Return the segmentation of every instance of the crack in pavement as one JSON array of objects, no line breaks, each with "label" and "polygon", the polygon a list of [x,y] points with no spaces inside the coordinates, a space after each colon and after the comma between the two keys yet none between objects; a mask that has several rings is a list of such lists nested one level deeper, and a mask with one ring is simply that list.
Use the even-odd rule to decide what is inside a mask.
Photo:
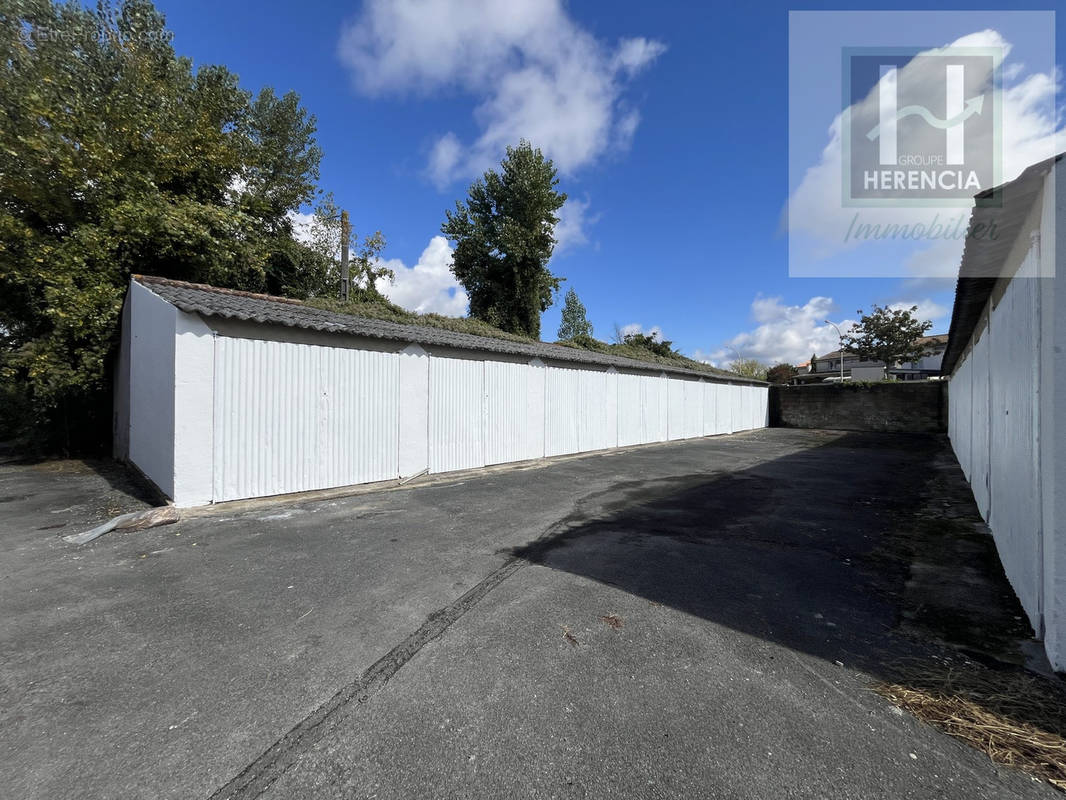
[{"label": "crack in pavement", "polygon": [[455,601],[432,613],[422,625],[376,662],[358,678],[342,688],[210,796],[209,800],[248,800],[261,796],[308,750],[333,730],[341,712],[352,703],[363,704],[378,691],[426,645],[437,639],[495,588],[531,562],[527,552],[541,542],[550,542],[576,525],[596,516],[586,507],[597,504],[602,508],[604,498],[622,494],[621,503],[631,502],[633,490],[660,482],[632,481],[598,492],[594,492],[577,499],[569,513],[525,545],[513,549],[511,555],[498,567]]},{"label": "crack in pavement", "polygon": [[422,625],[375,663],[356,680],[343,687],[223,786],[210,796],[210,800],[242,800],[259,797],[297,761],[300,756],[326,735],[335,716],[352,702],[362,704],[384,686],[392,676],[418,653],[424,646],[438,638],[491,591],[529,562],[519,557],[510,557],[504,563],[455,601],[430,615]]},{"label": "crack in pavement", "polygon": [[504,562],[458,599],[431,614],[420,627],[409,635],[356,679],[343,687],[210,796],[209,800],[248,800],[261,796],[295,764],[303,754],[320,741],[340,723],[340,715],[350,704],[363,704],[378,691],[426,645],[437,639],[494,589],[525,566],[538,564],[533,554],[558,546],[575,530],[585,529],[601,515],[657,497],[679,486],[719,477],[716,471],[649,480],[617,482],[605,489],[584,495],[573,503],[571,511],[524,545],[513,548]]}]

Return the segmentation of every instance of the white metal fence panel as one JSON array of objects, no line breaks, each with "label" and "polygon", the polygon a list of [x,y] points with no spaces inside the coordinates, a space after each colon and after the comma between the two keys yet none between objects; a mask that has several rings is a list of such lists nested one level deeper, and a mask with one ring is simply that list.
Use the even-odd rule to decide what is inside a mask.
[{"label": "white metal fence panel", "polygon": [[580,370],[554,367],[546,367],[545,403],[545,455],[550,456],[580,452],[579,413],[582,406],[580,399]]},{"label": "white metal fence panel", "polygon": [[763,428],[769,426],[769,388],[761,388],[755,390],[757,399],[757,409],[756,428]]},{"label": "white metal fence panel", "polygon": [[969,480],[971,474],[972,410],[972,364],[968,355],[953,375],[949,384],[949,400],[951,404],[949,423],[953,425],[951,436],[952,444],[965,477]]},{"label": "white metal fence panel", "polygon": [[700,382],[701,390],[702,418],[701,433],[705,436],[716,434],[716,417],[715,394],[716,384]]},{"label": "white metal fence panel", "polygon": [[631,446],[644,442],[644,411],[642,387],[642,377],[638,375],[624,374],[617,374],[617,424],[618,446]]},{"label": "white metal fence panel", "polygon": [[226,337],[215,338],[215,407],[214,500],[220,501],[320,489],[397,477],[398,403],[398,357],[394,354],[281,342]]},{"label": "white metal fence panel", "polygon": [[686,380],[682,382],[684,388],[683,433],[684,438],[695,438],[703,435],[703,382]]},{"label": "white metal fence panel", "polygon": [[739,432],[745,430],[743,411],[743,387],[739,386],[729,385],[728,391],[731,413],[731,432]]},{"label": "white metal fence panel", "polygon": [[721,434],[728,434],[733,432],[732,421],[731,386],[723,384],[716,386],[715,399],[716,433]]},{"label": "white metal fence panel", "polygon": [[1037,622],[1040,603],[1041,557],[1041,509],[1037,460],[1037,412],[1039,377],[1039,282],[1016,277],[1008,285],[1001,301],[991,314],[989,351],[990,367],[996,371],[990,383],[991,410],[990,419],[990,514],[986,518],[996,540],[1005,571],[1033,622]]},{"label": "white metal fence panel", "polygon": [[532,417],[531,373],[534,368],[526,364],[484,361],[485,399],[484,435],[486,464],[497,464],[530,459],[540,457],[541,443],[535,438],[539,428]]},{"label": "white metal fence panel", "polygon": [[989,329],[985,328],[976,342],[971,355],[972,376],[972,410],[971,465],[970,483],[979,510],[983,518],[987,520],[990,508],[990,452],[989,434],[990,430],[989,359]]},{"label": "white metal fence panel", "polygon": [[617,376],[613,373],[582,370],[578,372],[578,439],[579,451],[584,452],[609,448],[617,446]]},{"label": "white metal fence panel", "polygon": [[667,382],[662,376],[646,376],[641,376],[642,403],[644,408],[643,431],[643,443],[661,442],[667,440],[668,430],[668,405]]},{"label": "white metal fence panel", "polygon": [[443,472],[485,466],[485,453],[482,437],[483,419],[483,386],[485,362],[467,359],[431,357],[430,362],[429,399],[429,468],[431,472]]},{"label": "white metal fence panel", "polygon": [[[213,498],[219,501],[343,486],[399,477],[400,439],[400,354],[316,345],[219,336],[215,345]],[[421,424],[430,472],[437,473],[534,458],[723,433],[756,424],[751,418],[766,391],[754,389],[745,411],[742,387],[644,375],[432,356],[428,357],[426,415]]]},{"label": "white metal fence panel", "polygon": [[667,392],[667,433],[669,441],[685,438],[684,424],[685,408],[685,382],[679,379],[669,378],[665,380]]}]

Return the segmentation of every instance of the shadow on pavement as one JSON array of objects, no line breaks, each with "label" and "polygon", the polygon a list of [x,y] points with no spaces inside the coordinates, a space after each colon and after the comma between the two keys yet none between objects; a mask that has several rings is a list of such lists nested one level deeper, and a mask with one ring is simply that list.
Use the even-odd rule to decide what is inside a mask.
[{"label": "shadow on pavement", "polygon": [[[827,443],[738,471],[692,475],[666,481],[629,483],[594,519],[576,515],[554,532],[516,552],[530,562],[586,577],[784,647],[861,670],[880,681],[904,683],[960,665],[1017,675],[1026,657],[1022,647],[1033,634],[999,564],[992,539],[983,526],[945,437],[844,432]],[[1051,679],[1047,689],[1058,693],[1062,685]]]}]

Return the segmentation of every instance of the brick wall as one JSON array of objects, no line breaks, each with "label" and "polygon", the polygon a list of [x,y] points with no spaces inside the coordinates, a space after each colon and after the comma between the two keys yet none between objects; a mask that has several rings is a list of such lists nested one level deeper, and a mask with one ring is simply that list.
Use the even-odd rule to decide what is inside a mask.
[{"label": "brick wall", "polygon": [[946,393],[947,382],[890,382],[866,384],[822,384],[803,386],[773,386],[770,390],[770,425],[777,427],[814,428],[869,431],[938,433],[946,431],[947,413]]}]

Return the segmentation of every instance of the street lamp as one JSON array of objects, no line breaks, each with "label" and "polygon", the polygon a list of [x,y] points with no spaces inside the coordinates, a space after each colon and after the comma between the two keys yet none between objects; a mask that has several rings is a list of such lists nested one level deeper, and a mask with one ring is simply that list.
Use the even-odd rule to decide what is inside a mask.
[{"label": "street lamp", "polygon": [[736,354],[737,358],[737,362],[741,361],[743,360],[739,351],[732,345],[726,342],[726,347],[730,348]]},{"label": "street lamp", "polygon": [[825,323],[829,324],[835,328],[838,334],[839,341],[840,369],[840,378],[842,383],[844,379],[844,373],[843,354],[844,350],[843,345],[843,336],[839,327],[834,323],[825,319]]}]

